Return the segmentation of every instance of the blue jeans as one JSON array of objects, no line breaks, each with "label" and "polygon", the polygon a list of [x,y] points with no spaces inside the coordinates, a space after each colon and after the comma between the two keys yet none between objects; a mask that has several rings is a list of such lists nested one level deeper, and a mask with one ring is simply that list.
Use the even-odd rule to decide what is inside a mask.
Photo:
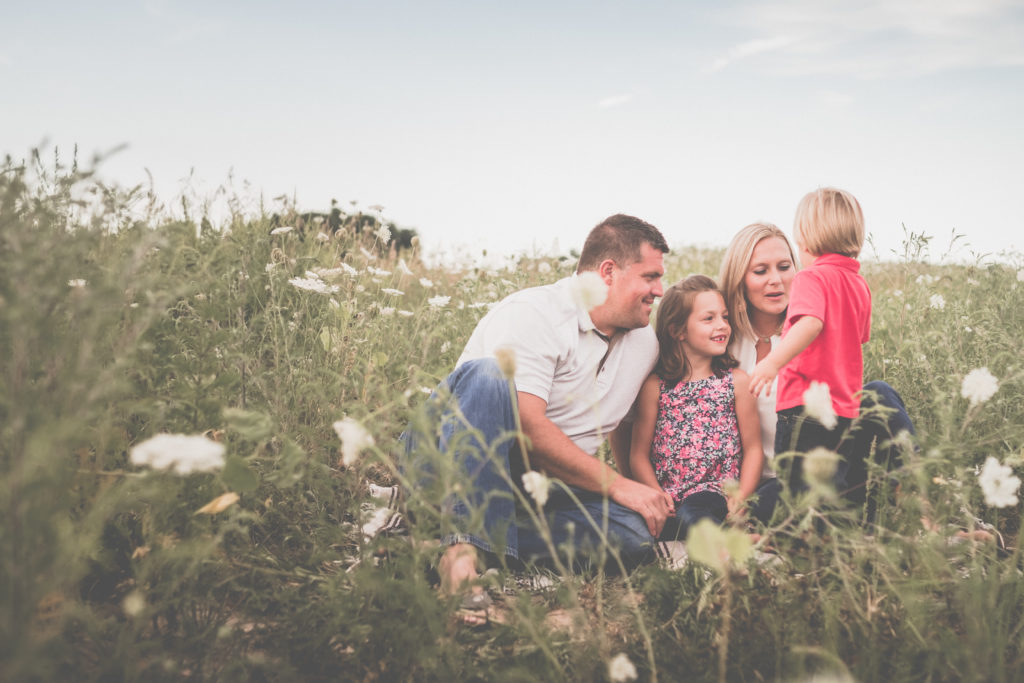
[{"label": "blue jeans", "polygon": [[[690,527],[702,519],[709,518],[719,525],[723,524],[728,514],[727,499],[716,491],[700,491],[686,497],[677,508],[674,517],[669,519],[661,535],[661,540],[685,540]],[[770,521],[782,487],[776,478],[769,478],[762,481],[755,492],[756,498],[749,503],[748,513],[750,517],[766,525]]]},{"label": "blue jeans", "polygon": [[[802,406],[779,412],[775,440],[775,450],[778,455],[787,451],[803,454],[818,446],[838,452],[842,456],[837,468],[834,482],[836,489],[852,502],[864,503],[868,459],[875,444],[875,461],[891,470],[901,464],[901,449],[894,440],[902,431],[914,435],[915,429],[901,397],[896,390],[884,381],[873,381],[864,385],[860,406],[860,416],[855,420],[840,417],[836,429],[828,430],[817,421],[804,415]],[[798,454],[794,459],[790,469],[789,484],[794,491],[806,488],[802,475],[801,459]]]},{"label": "blue jeans", "polygon": [[[552,558],[552,549],[520,500],[524,462],[515,436],[517,407],[514,386],[503,376],[494,359],[479,359],[465,363],[454,370],[427,401],[426,420],[418,429],[410,428],[403,435],[406,464],[418,465],[418,473],[429,476],[435,468],[420,462],[425,429],[431,429],[429,439],[437,438],[437,447],[443,457],[452,457],[468,486],[448,496],[444,508],[446,522],[451,527],[443,531],[442,544],[469,543],[486,552],[528,562],[543,562]],[[553,482],[543,512],[554,549],[563,560],[578,564],[603,547],[602,535],[618,550],[627,569],[654,558],[653,539],[641,515],[600,495]],[[534,502],[528,493],[524,495],[531,506]],[[573,501],[570,491],[580,502]]]}]

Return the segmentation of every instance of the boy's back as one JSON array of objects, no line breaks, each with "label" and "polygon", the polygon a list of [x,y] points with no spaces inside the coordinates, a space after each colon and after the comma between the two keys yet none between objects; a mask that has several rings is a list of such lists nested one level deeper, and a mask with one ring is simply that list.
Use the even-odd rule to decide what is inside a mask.
[{"label": "boy's back", "polygon": [[812,343],[779,371],[777,411],[805,404],[803,396],[812,381],[823,382],[829,385],[834,410],[839,417],[856,418],[859,412],[859,394],[863,381],[863,358],[861,346],[870,337],[871,295],[867,283],[859,273],[860,264],[856,259],[833,253],[819,256],[811,266],[799,272],[793,282],[783,337],[797,319],[808,314],[822,321],[823,327]]}]

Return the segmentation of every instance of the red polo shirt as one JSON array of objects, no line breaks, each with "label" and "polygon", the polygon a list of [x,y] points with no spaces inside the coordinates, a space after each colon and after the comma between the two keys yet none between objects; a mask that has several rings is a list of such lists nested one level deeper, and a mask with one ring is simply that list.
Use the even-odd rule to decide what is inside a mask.
[{"label": "red polo shirt", "polygon": [[806,314],[823,321],[823,329],[811,344],[780,370],[778,377],[778,395],[776,409],[780,410],[803,405],[803,395],[812,381],[825,382],[829,386],[834,410],[839,417],[855,418],[859,413],[859,396],[863,383],[863,359],[861,345],[869,340],[870,333],[871,295],[867,283],[859,273],[860,263],[855,259],[837,254],[827,254],[817,257],[811,266],[797,273],[792,284],[783,337],[795,321]]}]

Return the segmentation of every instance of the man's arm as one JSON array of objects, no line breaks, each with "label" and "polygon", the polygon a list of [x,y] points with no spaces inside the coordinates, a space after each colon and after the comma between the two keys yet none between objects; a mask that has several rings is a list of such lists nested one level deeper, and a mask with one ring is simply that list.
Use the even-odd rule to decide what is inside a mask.
[{"label": "man's arm", "polygon": [[606,493],[615,502],[640,514],[645,520],[652,537],[659,535],[668,517],[673,511],[671,496],[659,489],[655,489],[620,475],[600,460],[582,450],[546,416],[546,401],[532,394],[518,391],[519,412],[523,431],[530,441],[531,447],[529,455],[531,466],[545,471],[551,476],[559,478],[566,483],[589,491]]},{"label": "man's arm", "polygon": [[765,358],[758,362],[750,375],[750,392],[755,396],[761,395],[762,390],[766,390],[770,396],[771,384],[782,367],[783,367],[814,341],[823,328],[823,321],[811,315],[804,315],[794,322],[780,342]]}]

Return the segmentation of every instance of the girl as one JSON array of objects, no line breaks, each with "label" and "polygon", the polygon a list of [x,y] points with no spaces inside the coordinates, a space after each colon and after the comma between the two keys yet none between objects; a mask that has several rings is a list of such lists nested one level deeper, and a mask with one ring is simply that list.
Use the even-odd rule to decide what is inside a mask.
[{"label": "girl", "polygon": [[[662,488],[674,499],[676,524],[667,524],[661,538],[685,537],[688,527],[704,517],[722,523],[730,513],[739,513],[743,502],[755,491],[761,476],[764,457],[755,400],[748,387],[748,377],[728,352],[731,330],[724,298],[712,279],[698,274],[675,284],[665,292],[658,311],[655,327],[660,346],[659,359],[654,372],[645,382],[638,397],[629,461],[635,478],[649,486]],[[728,487],[725,482],[738,480],[738,486]]]}]

